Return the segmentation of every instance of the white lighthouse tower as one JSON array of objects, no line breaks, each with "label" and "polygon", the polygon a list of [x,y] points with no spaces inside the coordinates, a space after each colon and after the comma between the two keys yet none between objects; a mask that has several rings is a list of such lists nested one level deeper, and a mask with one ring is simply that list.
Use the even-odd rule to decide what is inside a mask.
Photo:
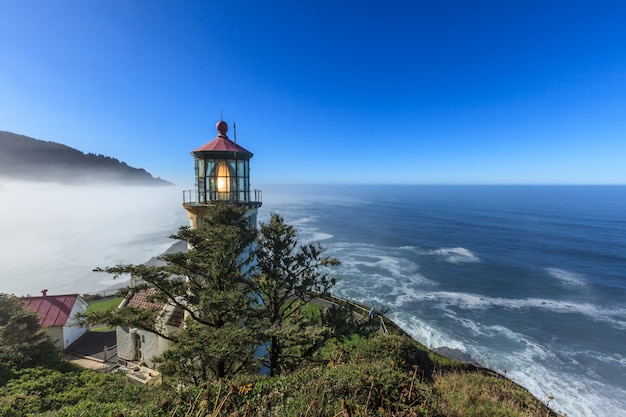
[{"label": "white lighthouse tower", "polygon": [[218,135],[211,141],[191,151],[195,164],[195,190],[185,191],[183,195],[183,206],[188,212],[191,228],[195,229],[199,227],[205,214],[216,202],[222,202],[246,208],[246,215],[249,219],[252,226],[256,228],[258,209],[262,204],[261,199],[261,190],[250,190],[250,160],[253,154],[227,137],[228,126],[225,121],[221,120],[216,125]]}]

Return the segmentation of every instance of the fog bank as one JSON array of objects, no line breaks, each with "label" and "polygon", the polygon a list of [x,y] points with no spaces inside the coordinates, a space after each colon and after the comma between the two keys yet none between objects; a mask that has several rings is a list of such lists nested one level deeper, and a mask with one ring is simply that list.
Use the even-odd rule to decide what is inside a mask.
[{"label": "fog bank", "polygon": [[22,295],[38,295],[42,289],[49,289],[49,294],[80,293],[99,291],[120,283],[107,274],[91,272],[95,267],[129,263],[142,263],[161,253],[174,243],[168,236],[176,232],[180,226],[188,224],[186,212],[182,206],[182,188],[176,187],[72,186],[19,182],[1,182],[0,187],[0,292]]}]

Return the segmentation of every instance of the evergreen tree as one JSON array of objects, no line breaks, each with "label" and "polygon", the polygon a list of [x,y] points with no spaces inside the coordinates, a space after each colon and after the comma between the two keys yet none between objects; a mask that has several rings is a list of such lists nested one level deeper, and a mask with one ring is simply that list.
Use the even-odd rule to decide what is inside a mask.
[{"label": "evergreen tree", "polygon": [[212,378],[223,378],[254,366],[254,305],[250,282],[244,274],[249,267],[251,259],[250,248],[256,237],[256,230],[251,227],[243,209],[225,204],[216,204],[209,208],[200,226],[196,229],[182,226],[172,238],[188,242],[189,250],[185,252],[166,254],[160,258],[166,262],[164,266],[144,265],[119,265],[98,270],[118,275],[129,273],[147,283],[130,291],[136,291],[147,286],[155,288],[154,301],[162,301],[185,310],[185,328],[176,336],[163,332],[156,323],[159,312],[126,308],[122,308],[102,315],[93,315],[86,317],[89,322],[105,322],[115,325],[124,325],[145,329],[177,342],[159,361],[161,370],[182,380],[197,384]]},{"label": "evergreen tree", "polygon": [[12,377],[14,371],[41,365],[51,365],[59,363],[61,359],[59,352],[50,339],[39,326],[39,318],[36,313],[30,312],[23,301],[12,295],[0,293],[0,386]]},{"label": "evergreen tree", "polygon": [[263,334],[268,345],[268,364],[271,375],[275,375],[309,354],[320,345],[328,334],[328,330],[313,322],[304,313],[303,306],[313,298],[316,293],[326,294],[335,283],[335,279],[325,267],[340,264],[337,259],[323,256],[324,248],[318,243],[298,244],[297,233],[294,227],[285,223],[280,215],[272,214],[269,222],[260,224],[260,232],[254,252],[256,260],[256,272],[252,278],[263,304],[264,329]]}]

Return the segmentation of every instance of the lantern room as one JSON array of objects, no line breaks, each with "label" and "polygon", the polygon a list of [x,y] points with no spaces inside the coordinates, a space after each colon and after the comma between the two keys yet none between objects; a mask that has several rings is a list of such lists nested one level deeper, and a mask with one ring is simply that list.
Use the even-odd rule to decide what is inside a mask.
[{"label": "lantern room", "polygon": [[250,160],[254,154],[236,143],[236,134],[234,143],[227,135],[228,124],[221,119],[216,126],[218,134],[214,139],[191,152],[195,162],[195,195],[191,195],[191,191],[184,194],[184,206],[200,206],[209,205],[219,201],[231,204],[256,208],[261,206],[260,190],[256,190],[252,193],[250,189]]}]

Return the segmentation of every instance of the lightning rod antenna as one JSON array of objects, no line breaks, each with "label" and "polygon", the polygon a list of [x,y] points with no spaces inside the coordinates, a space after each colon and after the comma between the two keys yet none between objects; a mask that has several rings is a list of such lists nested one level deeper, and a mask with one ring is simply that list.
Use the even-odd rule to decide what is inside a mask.
[{"label": "lightning rod antenna", "polygon": [[237,123],[233,122],[233,130],[234,146],[235,178],[235,198],[238,203],[239,199],[239,191],[238,187],[239,183],[238,169],[237,152],[237,141],[236,128],[236,124]]}]

